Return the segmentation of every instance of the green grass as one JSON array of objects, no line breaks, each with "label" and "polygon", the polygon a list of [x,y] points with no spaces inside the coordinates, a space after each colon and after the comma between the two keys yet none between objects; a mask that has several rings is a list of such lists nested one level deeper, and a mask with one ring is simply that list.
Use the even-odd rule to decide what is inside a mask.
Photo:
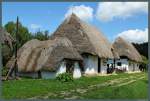
[{"label": "green grass", "polygon": [[[142,79],[128,85],[123,86],[119,87],[113,87],[109,86],[103,87],[99,89],[95,89],[87,92],[83,94],[75,93],[77,92],[72,93],[72,95],[76,95],[79,96],[80,99],[84,99],[88,98],[95,99],[110,99],[108,98],[115,99],[121,99],[119,98],[128,99],[126,98],[133,99],[146,99],[148,95],[147,96],[148,80],[147,73],[140,73],[130,74],[122,73],[124,74],[105,76],[87,77],[83,77],[79,79],[77,79],[72,82],[63,83],[56,80],[52,80],[34,79],[30,79],[24,78],[20,80],[6,81],[5,80],[2,84],[2,97],[5,99],[24,99],[34,97],[40,98],[40,97],[44,96],[49,93],[59,94],[60,91],[68,91],[73,89],[82,88],[87,88],[91,85],[100,84],[106,82],[106,81],[115,79],[120,78],[126,78],[129,76],[137,76],[144,75],[147,77],[143,79]],[[64,98],[60,96],[58,96],[54,97],[49,95],[48,98]]]},{"label": "green grass", "polygon": [[93,92],[90,92],[83,97],[85,98],[101,99],[107,99],[105,98],[110,99],[146,99],[148,96],[148,90],[147,92],[148,85],[148,81],[147,79],[144,79],[137,81],[131,84],[119,87],[105,87],[101,89],[98,89]]}]

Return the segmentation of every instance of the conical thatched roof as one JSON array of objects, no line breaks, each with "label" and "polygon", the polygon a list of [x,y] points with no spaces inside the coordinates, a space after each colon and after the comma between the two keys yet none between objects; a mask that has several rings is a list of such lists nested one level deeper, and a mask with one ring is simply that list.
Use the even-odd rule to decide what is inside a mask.
[{"label": "conical thatched roof", "polygon": [[114,50],[115,51],[120,55],[118,56],[125,56],[129,59],[133,61],[139,62],[143,61],[142,60],[141,56],[132,44],[124,40],[123,38],[119,37],[118,37],[113,44]]},{"label": "conical thatched roof", "polygon": [[4,28],[0,27],[0,41],[2,44],[6,44],[9,45],[9,46],[12,50],[12,43],[15,42],[15,41],[11,35],[10,36],[10,32],[9,34]]},{"label": "conical thatched roof", "polygon": [[59,36],[67,37],[72,43],[75,48],[77,49],[80,54],[85,53],[91,53],[89,54],[97,55],[102,58],[113,58],[113,55],[111,51],[111,45],[108,41],[98,29],[93,26],[86,23],[87,22],[82,21],[74,14],[72,14],[72,15],[65,19],[65,20],[58,28],[51,37],[52,39]]},{"label": "conical thatched roof", "polygon": [[[31,72],[41,70],[41,69],[54,71],[58,68],[60,61],[62,61],[64,59],[81,60],[82,60],[82,58],[78,52],[72,47],[72,43],[66,38],[59,37],[57,38],[53,39],[55,40],[40,41],[36,39],[29,41],[22,46],[19,50],[17,56],[18,70],[24,72]],[[13,58],[7,63],[6,67],[10,67],[14,59]]]}]

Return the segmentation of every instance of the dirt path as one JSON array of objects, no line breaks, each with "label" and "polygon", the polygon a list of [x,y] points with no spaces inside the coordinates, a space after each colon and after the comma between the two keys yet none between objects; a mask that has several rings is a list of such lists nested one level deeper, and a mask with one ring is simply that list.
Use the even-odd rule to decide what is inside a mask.
[{"label": "dirt path", "polygon": [[[116,79],[110,80],[109,80],[105,82],[98,84],[91,85],[85,88],[86,87],[82,88],[78,88],[66,91],[61,91],[54,94],[55,93],[49,93],[44,96],[38,96],[30,98],[31,99],[41,98],[46,99],[50,96],[52,96],[57,97],[57,96],[61,97],[65,99],[77,99],[81,97],[79,96],[78,95],[80,95],[86,94],[86,93],[95,89],[101,89],[101,88],[109,86],[114,87],[118,87],[130,84],[131,83],[136,82],[138,80],[145,78],[145,76],[143,75],[138,75],[134,76],[132,75],[128,77],[121,77]],[[74,94],[79,94],[77,95],[76,95]]]}]

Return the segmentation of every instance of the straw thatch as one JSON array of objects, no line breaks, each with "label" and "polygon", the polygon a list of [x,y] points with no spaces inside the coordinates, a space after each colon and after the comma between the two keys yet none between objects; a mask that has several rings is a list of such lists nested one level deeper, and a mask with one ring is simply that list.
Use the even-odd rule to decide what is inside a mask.
[{"label": "straw thatch", "polygon": [[[82,58],[78,53],[72,46],[72,43],[66,38],[59,37],[57,38],[53,39],[55,40],[40,41],[36,39],[29,41],[22,46],[18,51],[17,57],[18,71],[25,72],[34,72],[42,69],[44,70],[55,71],[58,67],[60,63],[63,59],[80,60],[82,60]],[[12,59],[7,63],[6,67],[10,67],[14,59],[13,60],[13,56]]]},{"label": "straw thatch", "polygon": [[117,54],[117,50],[116,52],[114,48],[113,46],[113,44],[111,50],[114,57],[114,59],[120,59],[120,57],[118,53]]},{"label": "straw thatch", "polygon": [[7,44],[12,50],[12,43],[15,42],[15,41],[11,35],[9,35],[11,34],[7,32],[4,28],[0,27],[0,42],[3,44]]},{"label": "straw thatch", "polygon": [[132,44],[124,40],[123,38],[119,37],[118,37],[113,44],[114,50],[115,51],[119,54],[120,58],[121,56],[125,56],[129,59],[136,62],[141,62],[142,60],[141,56]]},{"label": "straw thatch", "polygon": [[51,37],[51,39],[52,39],[59,36],[67,37],[72,43],[75,48],[77,49],[80,54],[85,53],[89,53],[95,55],[97,55],[102,58],[113,58],[113,55],[111,51],[111,45],[108,41],[98,29],[93,26],[92,26],[87,23],[82,21],[74,14],[72,14],[72,15],[65,19],[65,20],[58,28]]}]

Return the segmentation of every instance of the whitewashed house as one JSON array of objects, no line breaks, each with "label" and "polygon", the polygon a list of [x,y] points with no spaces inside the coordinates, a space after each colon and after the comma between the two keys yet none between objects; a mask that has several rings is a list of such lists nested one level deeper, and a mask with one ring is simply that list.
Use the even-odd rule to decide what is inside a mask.
[{"label": "whitewashed house", "polygon": [[[53,40],[41,41],[40,41],[36,39],[31,40],[24,44],[18,51],[17,57],[18,73],[19,76],[23,76],[35,78],[43,78],[45,79],[54,78],[59,74],[67,72],[67,70],[71,67],[67,66],[68,63],[72,63],[71,66],[73,65],[72,70],[73,68],[73,76],[74,78],[78,78],[81,77],[81,71],[79,65],[79,61],[82,61],[82,57],[80,55],[72,45],[72,44],[67,38],[63,37],[58,37]],[[10,61],[7,63],[6,67],[10,67],[15,61],[13,56]]]},{"label": "whitewashed house", "polygon": [[[133,45],[122,38],[120,37],[118,37],[113,44],[114,50],[115,51],[117,52],[120,58],[121,59],[116,59],[115,62],[115,68],[122,69],[126,69],[127,72],[140,71],[139,66],[142,61],[142,59],[140,55]],[[110,60],[109,63],[112,62],[112,64],[114,60]]]},{"label": "whitewashed house", "polygon": [[[18,50],[17,62],[19,74],[21,76],[29,76],[35,78],[39,77],[48,79],[49,78],[54,78],[59,74],[67,72],[72,73],[73,77],[75,78],[79,78],[83,75],[81,74],[94,75],[99,73],[103,74],[107,74],[107,68],[108,68],[107,64],[111,64],[115,67],[121,69],[126,68],[128,72],[129,71],[133,71],[138,70],[138,64],[141,60],[141,58],[139,54],[133,46],[129,43],[125,41],[121,38],[119,38],[115,41],[113,45],[111,45],[104,35],[96,28],[93,26],[81,20],[74,14],[72,14],[64,20],[64,21],[57,29],[52,35],[49,40],[45,41],[40,41],[35,39],[27,42]],[[12,57],[12,59],[7,63],[6,67],[10,67],[14,61],[14,57]]]},{"label": "whitewashed house", "polygon": [[56,37],[66,37],[71,41],[73,45],[77,50],[83,58],[83,69],[82,73],[89,74],[107,73],[107,59],[113,59],[113,54],[111,50],[111,45],[104,35],[96,28],[93,26],[81,20],[74,14],[73,14],[66,18],[65,20],[57,29],[53,34],[51,37],[51,39],[55,38]]}]

